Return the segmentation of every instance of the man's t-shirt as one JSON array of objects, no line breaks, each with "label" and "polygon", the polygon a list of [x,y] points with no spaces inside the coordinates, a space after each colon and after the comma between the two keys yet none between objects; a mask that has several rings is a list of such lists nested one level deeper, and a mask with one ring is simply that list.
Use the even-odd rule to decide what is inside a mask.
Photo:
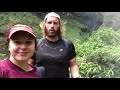
[{"label": "man's t-shirt", "polygon": [[0,78],[39,78],[39,76],[35,67],[31,66],[33,69],[33,70],[27,72],[15,65],[9,60],[2,60],[4,61],[0,61]]},{"label": "man's t-shirt", "polygon": [[69,48],[66,48],[64,43],[61,38],[60,40],[59,40],[55,42],[48,41],[47,39],[43,39],[39,46],[38,45],[37,50],[34,56],[33,57],[34,61],[35,59],[36,65],[37,67],[42,66],[45,68],[45,76],[43,77],[48,78],[69,78],[69,60],[70,60],[76,56],[76,54],[74,46],[70,41],[68,47]]}]

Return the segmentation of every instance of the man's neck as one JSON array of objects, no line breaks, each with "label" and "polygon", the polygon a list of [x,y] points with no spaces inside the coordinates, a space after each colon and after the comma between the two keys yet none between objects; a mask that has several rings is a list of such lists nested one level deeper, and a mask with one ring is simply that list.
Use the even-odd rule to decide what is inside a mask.
[{"label": "man's neck", "polygon": [[60,38],[58,36],[54,37],[50,37],[46,36],[46,39],[52,42],[58,41]]}]

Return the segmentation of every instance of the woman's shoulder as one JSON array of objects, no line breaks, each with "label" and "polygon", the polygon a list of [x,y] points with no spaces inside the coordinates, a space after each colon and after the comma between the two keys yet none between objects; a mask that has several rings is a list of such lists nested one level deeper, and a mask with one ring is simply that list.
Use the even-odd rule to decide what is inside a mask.
[{"label": "woman's shoulder", "polygon": [[6,65],[8,61],[9,60],[1,60],[0,63],[0,68],[3,67],[3,68],[7,66]]},{"label": "woman's shoulder", "polygon": [[[3,73],[7,72],[9,69],[8,65],[7,64],[9,60],[1,60],[0,63],[0,72],[3,76]],[[1,77],[1,76],[0,75],[0,77]]]}]

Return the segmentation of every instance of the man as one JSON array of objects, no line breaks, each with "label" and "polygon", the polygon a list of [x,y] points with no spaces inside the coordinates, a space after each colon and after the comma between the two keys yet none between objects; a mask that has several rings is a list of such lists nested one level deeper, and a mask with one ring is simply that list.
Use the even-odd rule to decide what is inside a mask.
[{"label": "man", "polygon": [[[72,78],[76,78],[80,77],[79,70],[76,60],[76,54],[74,46],[72,42],[68,40],[63,38],[65,30],[64,25],[62,24],[60,16],[57,13],[53,12],[49,12],[45,17],[43,22],[41,22],[40,26],[42,30],[43,34],[44,37],[42,39],[38,40],[38,43],[37,50],[34,56],[33,57],[34,62],[37,67],[43,66],[45,69],[45,74],[44,78],[70,78],[70,74]],[[69,71],[70,69],[70,72]]]}]

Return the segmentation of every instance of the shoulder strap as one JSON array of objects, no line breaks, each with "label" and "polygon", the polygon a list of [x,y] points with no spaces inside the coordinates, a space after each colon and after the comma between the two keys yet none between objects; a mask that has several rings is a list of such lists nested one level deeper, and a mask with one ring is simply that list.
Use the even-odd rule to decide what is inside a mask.
[{"label": "shoulder strap", "polygon": [[70,41],[68,39],[64,38],[62,38],[62,40],[65,46],[67,55],[67,59],[69,60],[69,51]]},{"label": "shoulder strap", "polygon": [[[62,38],[64,44],[68,51],[69,42],[70,43],[68,39]],[[44,39],[46,38],[40,38],[42,39],[37,39],[37,47],[40,45],[43,40]]]},{"label": "shoulder strap", "polygon": [[44,38],[40,38],[42,39],[37,39],[37,47],[40,45]]},{"label": "shoulder strap", "polygon": [[69,40],[64,38],[62,38],[63,42],[64,42],[65,46],[67,49],[68,51],[68,48]]},{"label": "shoulder strap", "polygon": [[67,52],[68,57],[69,55],[69,47],[71,42],[69,42],[71,41],[65,38],[62,38],[64,44]]}]

